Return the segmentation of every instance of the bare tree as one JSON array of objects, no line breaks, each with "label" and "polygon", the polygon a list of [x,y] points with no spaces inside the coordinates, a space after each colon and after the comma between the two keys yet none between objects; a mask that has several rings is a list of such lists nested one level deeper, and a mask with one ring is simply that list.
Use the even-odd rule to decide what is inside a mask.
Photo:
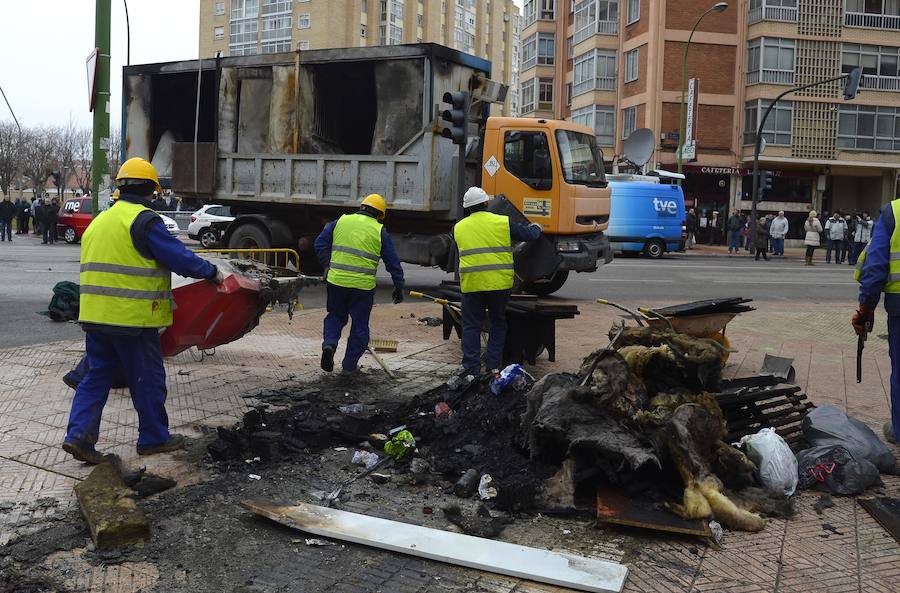
[{"label": "bare tree", "polygon": [[7,122],[0,122],[0,190],[5,195],[9,195],[10,188],[20,183],[23,166],[23,151],[22,134],[14,123]]},{"label": "bare tree", "polygon": [[80,128],[75,131],[73,141],[74,150],[73,155],[73,162],[69,165],[74,174],[77,183],[81,192],[86,192],[91,188],[92,180],[92,147],[93,141],[92,130],[89,128]]},{"label": "bare tree", "polygon": [[60,159],[59,155],[60,137],[64,133],[62,129],[50,127],[29,128],[23,135],[24,147],[23,174],[32,181],[35,195],[42,196],[44,191],[45,183],[51,172],[59,167]]},{"label": "bare tree", "polygon": [[120,164],[121,137],[120,132],[117,128],[112,128],[110,132],[109,144],[109,148],[107,152],[108,169],[111,179],[114,179],[118,171]]}]

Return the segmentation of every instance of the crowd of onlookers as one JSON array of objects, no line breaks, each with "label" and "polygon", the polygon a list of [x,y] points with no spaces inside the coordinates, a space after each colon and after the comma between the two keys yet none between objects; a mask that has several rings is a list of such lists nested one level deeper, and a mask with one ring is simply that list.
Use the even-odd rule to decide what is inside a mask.
[{"label": "crowd of onlookers", "polygon": [[52,198],[46,192],[42,198],[32,197],[30,201],[26,198],[18,198],[13,202],[9,196],[5,196],[0,204],[0,235],[3,241],[12,241],[12,235],[13,221],[15,221],[16,235],[28,235],[30,226],[35,235],[42,236],[42,244],[53,244],[58,240],[57,229],[57,221],[62,207],[58,198]]},{"label": "crowd of onlookers", "polygon": [[[846,213],[834,212],[831,216],[826,212],[820,216],[812,210],[804,222],[802,235],[806,252],[806,263],[811,266],[815,250],[820,247],[825,247],[825,262],[830,263],[856,265],[859,255],[871,239],[871,234],[875,222],[867,212]],[[786,238],[791,225],[782,210],[777,215],[769,214],[752,221],[749,215],[740,211],[735,211],[727,219],[724,226],[729,255],[739,254],[741,250],[753,254],[756,260],[762,258],[768,261],[768,255],[783,256]],[[691,209],[687,216],[687,248],[691,247],[697,232],[697,219],[695,210]],[[708,222],[712,228],[719,229],[717,215]],[[717,233],[709,235],[713,244],[718,244]]]}]

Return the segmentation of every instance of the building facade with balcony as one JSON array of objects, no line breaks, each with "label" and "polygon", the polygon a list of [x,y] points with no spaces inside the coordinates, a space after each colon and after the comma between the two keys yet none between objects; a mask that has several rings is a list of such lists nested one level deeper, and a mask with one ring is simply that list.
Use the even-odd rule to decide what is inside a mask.
[{"label": "building facade with balcony", "polygon": [[492,61],[492,78],[511,87],[505,105],[493,107],[497,115],[516,115],[518,107],[519,95],[520,10],[512,0],[200,0],[200,56],[231,55],[250,55],[297,50],[434,42],[476,55]]},{"label": "building facade with balcony", "polygon": [[[733,208],[749,209],[753,147],[756,128],[770,101],[787,88],[835,77],[858,66],[863,68],[862,90],[856,100],[844,101],[840,82],[788,95],[773,108],[764,130],[765,147],[760,166],[775,172],[774,187],[761,198],[760,212],[788,211],[796,231],[809,210],[873,211],[898,195],[897,182],[900,160],[900,0],[731,0],[723,13],[711,12],[701,20],[691,40],[686,67],[686,79],[695,79],[700,92],[693,115],[696,156],[684,164],[686,202],[697,209],[702,222],[717,210],[721,222]],[[658,142],[649,166],[677,170],[682,88],[682,68],[685,45],[698,18],[716,3],[710,0],[524,0],[520,109],[525,116],[566,118],[593,127],[607,161],[623,153],[623,141],[637,128],[651,128]],[[701,229],[701,238],[714,235]]]}]

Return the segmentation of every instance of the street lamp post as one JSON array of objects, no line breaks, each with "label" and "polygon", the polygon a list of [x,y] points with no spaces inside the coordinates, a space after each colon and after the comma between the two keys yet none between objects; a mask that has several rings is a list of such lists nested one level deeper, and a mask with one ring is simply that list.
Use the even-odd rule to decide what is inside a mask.
[{"label": "street lamp post", "polygon": [[[683,169],[683,152],[685,144],[685,138],[684,138],[686,122],[685,121],[686,110],[685,99],[687,80],[687,70],[686,72],[688,53],[692,38],[701,21],[709,14],[713,12],[721,13],[725,11],[729,6],[727,2],[718,2],[710,8],[705,11],[697,20],[692,29],[684,49],[682,68],[682,82],[680,106],[680,111],[679,146],[677,152],[677,161],[678,173],[681,174]],[[678,183],[681,184],[683,180],[679,179]]]}]

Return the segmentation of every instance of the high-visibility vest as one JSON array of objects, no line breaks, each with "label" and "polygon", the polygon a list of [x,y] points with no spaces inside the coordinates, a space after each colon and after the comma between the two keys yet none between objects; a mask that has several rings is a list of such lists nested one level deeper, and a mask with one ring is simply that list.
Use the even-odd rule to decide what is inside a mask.
[{"label": "high-visibility vest", "polygon": [[513,287],[514,273],[512,247],[508,217],[484,211],[479,211],[471,214],[456,224],[454,228],[454,237],[459,250],[461,287],[462,293],[501,290],[508,290]]},{"label": "high-visibility vest", "polygon": [[94,324],[143,328],[162,328],[172,325],[171,273],[155,260],[146,258],[139,253],[132,242],[131,226],[139,214],[150,209],[138,204],[119,200],[108,210],[95,217],[82,237],[80,277],[80,304],[79,321]]},{"label": "high-visibility vest", "polygon": [[332,245],[327,282],[341,287],[365,290],[374,290],[376,283],[376,274],[381,252],[381,242],[382,224],[373,218],[364,214],[356,213],[341,216],[334,228]]},{"label": "high-visibility vest", "polygon": [[[891,201],[891,205],[895,223],[890,242],[890,251],[888,277],[883,287],[882,291],[887,294],[900,294],[900,227],[900,199]],[[857,282],[861,281],[862,273],[867,256],[868,244],[859,255],[854,273],[854,277]]]}]

